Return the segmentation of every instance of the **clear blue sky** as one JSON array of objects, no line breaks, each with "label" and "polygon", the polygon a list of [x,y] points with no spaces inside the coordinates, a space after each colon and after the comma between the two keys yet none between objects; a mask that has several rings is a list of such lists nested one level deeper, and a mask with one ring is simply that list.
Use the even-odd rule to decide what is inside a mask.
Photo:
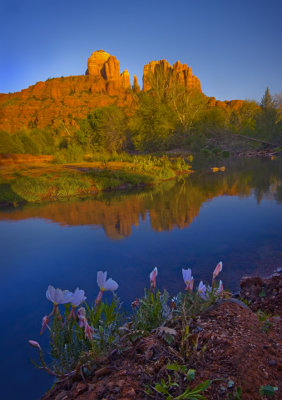
[{"label": "clear blue sky", "polygon": [[132,81],[134,73],[141,83],[144,64],[150,61],[166,58],[171,64],[178,60],[189,65],[201,81],[204,93],[222,100],[227,99],[251,99],[260,100],[268,85],[272,94],[282,92],[282,0],[161,0],[114,0],[1,0],[0,11],[0,92],[6,93],[20,90],[46,78],[74,75],[81,75],[85,73],[88,58],[93,51],[102,49],[116,56],[120,62],[121,70],[128,68]]}]

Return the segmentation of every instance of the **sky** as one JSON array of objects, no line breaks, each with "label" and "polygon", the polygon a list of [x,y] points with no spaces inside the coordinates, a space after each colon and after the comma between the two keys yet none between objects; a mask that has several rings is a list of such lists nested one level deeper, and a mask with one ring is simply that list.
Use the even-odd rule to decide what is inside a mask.
[{"label": "sky", "polygon": [[134,73],[141,84],[144,65],[152,60],[166,59],[172,64],[178,60],[189,65],[194,73],[201,81],[202,89],[205,94],[221,100],[242,99],[253,99],[259,102],[268,86],[272,94],[282,92],[282,4],[281,0],[152,0],[106,0],[0,0],[0,93],[5,93],[19,91],[39,81],[43,81],[49,78],[74,75],[83,75],[87,67],[87,60],[93,51],[102,49],[117,57],[120,63],[121,72],[128,67],[132,82]]}]

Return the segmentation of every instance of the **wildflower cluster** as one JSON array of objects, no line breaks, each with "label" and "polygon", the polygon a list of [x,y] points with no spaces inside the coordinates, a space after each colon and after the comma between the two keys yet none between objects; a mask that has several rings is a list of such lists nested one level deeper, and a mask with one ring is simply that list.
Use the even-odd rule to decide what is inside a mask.
[{"label": "wildflower cluster", "polygon": [[119,300],[115,296],[110,306],[102,302],[102,296],[104,291],[110,291],[114,292],[118,288],[118,284],[111,278],[107,280],[107,272],[98,271],[97,275],[97,283],[100,290],[95,301],[95,305],[91,307],[85,302],[86,298],[84,290],[78,288],[73,292],[66,290],[56,289],[49,284],[46,294],[46,298],[53,303],[53,308],[50,314],[43,317],[41,329],[41,335],[47,328],[50,333],[50,341],[52,361],[51,366],[48,366],[44,360],[43,351],[39,343],[33,340],[29,341],[30,345],[38,349],[41,364],[36,366],[59,378],[72,375],[79,371],[91,354],[97,357],[108,351],[116,340],[119,323]]},{"label": "wildflower cluster", "polygon": [[[223,294],[223,286],[221,281],[217,284],[216,279],[222,268],[222,261],[216,267],[213,273],[212,286],[207,285],[200,281],[197,290],[193,293],[194,281],[191,269],[182,269],[182,274],[185,285],[185,292],[171,298],[166,290],[160,292],[156,287],[158,270],[156,266],[150,274],[150,288],[146,289],[143,297],[135,300],[132,304],[133,314],[129,323],[122,325],[123,319],[120,312],[120,302],[114,293],[118,288],[118,284],[111,278],[107,279],[107,272],[98,271],[97,276],[99,291],[94,304],[90,307],[86,302],[85,291],[78,288],[73,292],[66,290],[56,289],[50,285],[46,292],[46,298],[53,303],[53,308],[50,314],[42,318],[41,334],[47,329],[50,334],[50,342],[52,361],[50,365],[45,362],[43,351],[39,343],[33,340],[29,341],[30,345],[37,349],[39,353],[40,363],[37,367],[45,370],[50,374],[60,378],[64,378],[75,374],[82,370],[90,372],[98,359],[105,356],[119,344],[122,336],[123,343],[125,338],[131,340],[161,328],[163,332],[175,331],[165,327],[166,323],[180,317],[183,322],[185,339],[189,332],[189,327],[186,319],[199,314]],[[114,295],[112,301],[109,305],[103,302],[102,298],[105,291],[111,291]]]}]

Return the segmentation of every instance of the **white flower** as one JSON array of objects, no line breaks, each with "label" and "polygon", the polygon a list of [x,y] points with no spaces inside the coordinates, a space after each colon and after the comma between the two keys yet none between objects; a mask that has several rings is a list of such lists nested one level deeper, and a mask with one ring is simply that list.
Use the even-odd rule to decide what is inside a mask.
[{"label": "white flower", "polygon": [[55,304],[53,305],[64,304],[69,303],[71,299],[72,294],[70,291],[66,290],[64,290],[64,291],[58,288],[56,290],[53,286],[49,285],[47,290],[46,293],[46,298],[53,303]]},{"label": "white flower", "polygon": [[192,272],[190,268],[186,269],[182,269],[182,273],[184,282],[185,282],[186,286],[185,290],[189,290],[191,292],[193,291],[194,279],[192,275]]},{"label": "white flower", "polygon": [[208,296],[208,295],[211,291],[211,290],[210,286],[205,286],[207,285],[203,284],[203,281],[200,281],[198,288],[198,292],[201,298],[205,300],[207,300]]},{"label": "white flower", "polygon": [[110,278],[107,281],[107,272],[98,271],[97,274],[97,283],[100,289],[100,292],[99,292],[95,301],[96,305],[97,305],[101,302],[102,296],[104,291],[113,291],[117,290],[118,286],[117,282]]},{"label": "white flower", "polygon": [[84,290],[82,290],[78,288],[75,288],[77,289],[73,292],[75,293],[71,293],[70,300],[72,306],[77,307],[84,301],[86,300],[85,294]]},{"label": "white flower", "polygon": [[97,276],[97,283],[101,291],[113,291],[117,290],[118,286],[117,282],[110,278],[107,281],[107,272],[98,271]]}]

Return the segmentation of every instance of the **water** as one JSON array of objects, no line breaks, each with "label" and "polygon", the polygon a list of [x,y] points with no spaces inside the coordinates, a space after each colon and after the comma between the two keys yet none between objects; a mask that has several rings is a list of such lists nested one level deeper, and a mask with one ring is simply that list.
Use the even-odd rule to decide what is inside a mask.
[{"label": "water", "polygon": [[197,284],[200,279],[210,280],[212,272],[218,261],[222,260],[224,268],[221,276],[224,286],[237,291],[241,275],[250,274],[268,275],[282,264],[282,160],[267,161],[259,160],[240,160],[235,163],[228,165],[225,172],[211,173],[197,173],[187,179],[166,182],[154,189],[138,193],[108,195],[97,199],[40,205],[29,205],[17,210],[0,210],[1,257],[0,280],[1,324],[0,342],[1,360],[1,398],[9,399],[36,400],[52,385],[52,379],[43,372],[36,370],[30,362],[29,357],[36,356],[36,351],[27,345],[29,339],[39,340],[41,344],[47,345],[47,335],[39,336],[42,316],[50,312],[52,305],[45,299],[45,292],[48,285],[74,290],[77,286],[84,289],[89,300],[94,300],[97,294],[96,275],[98,270],[107,270],[112,278],[118,281],[120,286],[118,292],[126,307],[138,296],[142,295],[144,286],[148,284],[148,275],[155,265],[159,268],[158,285],[173,294],[184,288],[181,275],[181,267],[191,267]]}]

